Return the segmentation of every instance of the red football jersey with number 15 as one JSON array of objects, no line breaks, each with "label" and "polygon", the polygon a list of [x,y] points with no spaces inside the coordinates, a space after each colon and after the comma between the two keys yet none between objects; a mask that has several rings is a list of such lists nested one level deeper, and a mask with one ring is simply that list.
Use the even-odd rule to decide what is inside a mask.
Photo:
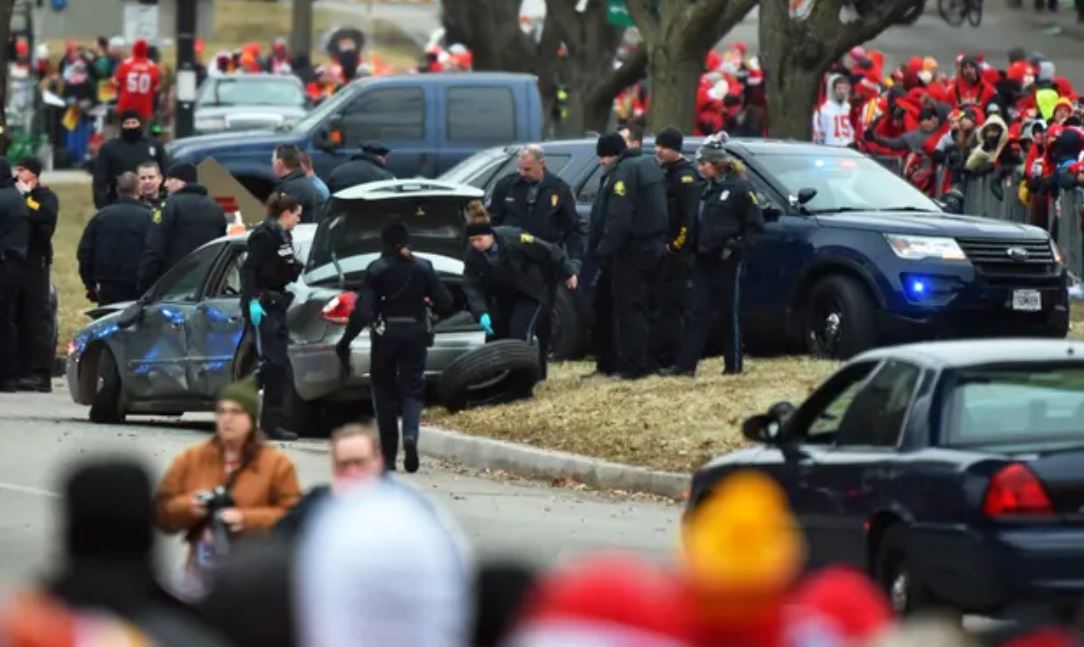
[{"label": "red football jersey with number 15", "polygon": [[118,95],[117,112],[122,113],[127,110],[134,110],[138,112],[145,123],[151,120],[154,114],[154,98],[159,91],[160,73],[158,66],[148,59],[136,58],[130,58],[119,66],[115,75],[114,80],[118,88]]}]

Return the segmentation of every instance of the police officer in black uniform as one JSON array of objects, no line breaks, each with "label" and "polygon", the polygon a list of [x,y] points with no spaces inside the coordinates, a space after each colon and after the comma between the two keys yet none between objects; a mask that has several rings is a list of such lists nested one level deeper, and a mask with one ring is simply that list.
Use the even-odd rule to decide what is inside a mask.
[{"label": "police officer in black uniform", "polygon": [[119,137],[104,144],[100,150],[95,165],[93,184],[94,201],[96,209],[101,209],[116,200],[116,179],[122,172],[135,172],[142,162],[155,161],[160,169],[167,168],[163,145],[144,134],[142,119],[136,111],[129,110],[121,114],[121,133]]},{"label": "police officer in black uniform", "polygon": [[692,163],[682,155],[683,137],[681,131],[674,127],[666,127],[655,137],[655,154],[665,175],[668,219],[667,252],[652,290],[651,333],[655,358],[662,367],[673,366],[684,335],[684,328],[688,306],[688,288],[691,262],[690,243],[697,216],[702,186],[700,177]]},{"label": "police officer in black uniform", "polygon": [[301,274],[302,264],[296,257],[290,232],[300,220],[303,207],[294,196],[279,193],[272,195],[267,204],[268,218],[252,230],[247,241],[247,255],[241,270],[242,284],[241,309],[255,333],[256,345],[260,355],[259,377],[264,393],[259,426],[270,439],[285,441],[296,440],[298,430],[286,430],[284,406],[289,377],[287,349],[289,341],[286,313],[294,295],[285,288]]},{"label": "police officer in black uniform", "polygon": [[[618,370],[625,379],[638,379],[654,373],[658,366],[650,354],[650,333],[648,319],[650,288],[666,252],[667,214],[665,186],[662,170],[653,158],[644,156],[639,148],[628,148],[620,133],[609,133],[599,138],[596,151],[602,164],[611,168],[597,196],[592,221],[592,247],[604,274],[608,275],[613,313],[612,335]],[[606,318],[607,313],[596,311],[596,324]]]},{"label": "police officer in black uniform", "polygon": [[[488,208],[491,221],[494,226],[507,226],[521,229],[536,238],[558,246],[565,250],[575,270],[576,276],[580,273],[586,245],[586,226],[577,213],[571,187],[558,176],[546,169],[544,152],[538,145],[530,144],[520,150],[517,157],[517,170],[500,179],[495,186]],[[552,309],[556,298],[557,283],[554,281],[536,328],[541,352],[548,355],[550,338]]]},{"label": "police officer in black uniform", "polygon": [[296,145],[281,145],[275,148],[272,159],[273,172],[281,179],[274,189],[272,193],[284,193],[294,196],[303,206],[302,223],[317,223],[317,210],[322,201],[312,181],[306,174],[302,164],[302,153]]},{"label": "police officer in black uniform", "polygon": [[[139,184],[137,199],[151,210],[161,208],[168,197],[168,193],[163,184],[162,170],[156,162],[148,161],[139,165],[136,172]],[[118,198],[120,197],[118,187]]]},{"label": "police officer in black uniform", "polygon": [[[557,280],[563,280],[570,291],[577,287],[576,266],[560,247],[515,227],[493,227],[488,213],[480,202],[474,201],[468,205],[468,221],[466,232],[469,242],[464,261],[464,288],[471,311],[488,334],[495,337],[528,340],[541,336],[546,308],[551,306],[551,297]],[[539,366],[544,367],[547,361],[546,353],[540,343]]]},{"label": "police officer in black uniform", "polygon": [[80,276],[84,284],[88,300],[102,305],[139,299],[137,276],[140,259],[151,224],[152,210],[137,199],[139,181],[135,174],[127,171],[117,178],[118,200],[95,215],[84,229],[77,252]]},{"label": "police officer in black uniform", "polygon": [[223,208],[209,196],[206,188],[197,184],[197,168],[190,164],[175,164],[166,174],[166,187],[170,194],[161,209],[152,212],[152,220],[138,274],[138,291],[142,293],[148,289],[169,269],[193,250],[214,239],[226,234],[227,224]]},{"label": "police officer in black uniform", "polygon": [[725,374],[739,374],[743,368],[740,325],[740,283],[742,260],[746,251],[764,231],[764,220],[752,186],[745,178],[745,169],[739,161],[729,156],[725,149],[726,133],[720,133],[707,138],[697,152],[697,167],[709,183],[704,192],[696,235],[696,253],[692,272],[693,284],[693,301],[691,319],[675,366],[668,374],[694,376],[716,320],[722,320]]},{"label": "police officer in black uniform", "polygon": [[30,233],[26,259],[20,281],[19,310],[19,388],[24,391],[51,392],[51,381],[55,352],[55,319],[50,303],[50,275],[53,258],[52,238],[56,228],[60,201],[55,193],[39,182],[43,164],[36,157],[27,157],[15,165],[16,187],[23,195],[27,210]]},{"label": "police officer in black uniform", "polygon": [[416,472],[419,467],[417,447],[425,387],[424,371],[430,338],[427,304],[438,313],[448,312],[453,306],[452,296],[440,280],[429,261],[414,256],[410,249],[409,233],[405,225],[397,222],[387,226],[382,232],[383,254],[367,267],[363,286],[342,338],[335,348],[347,374],[350,369],[350,345],[365,326],[370,326],[371,348],[371,375],[374,405],[386,470],[394,472],[399,442],[399,416],[402,416],[402,435],[405,455],[404,467],[407,472]]},{"label": "police officer in black uniform", "polygon": [[30,233],[26,202],[16,188],[10,164],[5,158],[0,157],[0,359],[0,392],[17,392],[18,365],[11,359],[17,357],[18,341],[17,308],[20,279],[29,243]]},{"label": "police officer in black uniform", "polygon": [[336,167],[329,178],[329,190],[333,194],[343,189],[358,185],[377,181],[394,179],[394,175],[386,168],[386,161],[390,150],[382,143],[378,141],[369,141],[362,144],[360,153],[350,158],[350,160]]}]

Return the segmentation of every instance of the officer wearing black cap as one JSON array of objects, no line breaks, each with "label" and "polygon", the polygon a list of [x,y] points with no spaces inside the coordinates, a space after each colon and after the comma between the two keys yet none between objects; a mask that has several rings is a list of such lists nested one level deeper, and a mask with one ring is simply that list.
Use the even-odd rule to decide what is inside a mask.
[{"label": "officer wearing black cap", "polygon": [[601,284],[608,283],[611,303],[602,305],[602,312],[596,310],[596,326],[604,324],[609,317],[605,305],[612,306],[612,346],[617,366],[606,366],[599,360],[599,372],[617,372],[627,379],[637,379],[653,373],[657,367],[650,353],[650,334],[648,322],[650,287],[666,252],[667,214],[665,179],[657,162],[644,163],[640,148],[628,148],[620,133],[609,133],[599,138],[596,150],[602,164],[610,169],[601,186],[592,210],[591,248],[601,268],[599,291],[604,290]]},{"label": "officer wearing black cap", "polygon": [[18,365],[10,359],[18,356],[18,346],[17,304],[21,276],[29,245],[30,229],[25,201],[16,188],[10,164],[5,158],[0,157],[0,359],[0,392],[17,392]]},{"label": "officer wearing black cap", "polygon": [[683,136],[680,130],[671,126],[660,131],[655,139],[655,154],[663,170],[666,183],[667,211],[669,221],[667,236],[667,253],[652,291],[651,333],[655,358],[660,366],[666,367],[674,364],[683,336],[688,304],[688,284],[692,260],[691,243],[703,185],[694,165],[682,155]]},{"label": "officer wearing black cap", "polygon": [[19,309],[19,389],[26,391],[50,392],[52,371],[55,354],[54,337],[55,323],[50,304],[50,271],[53,258],[52,238],[56,228],[60,201],[55,193],[40,183],[42,162],[34,157],[27,157],[15,165],[16,188],[23,196],[27,210],[29,227],[29,239],[26,258],[20,280]]},{"label": "officer wearing black cap", "polygon": [[364,282],[346,328],[335,348],[346,373],[350,371],[350,345],[364,327],[370,326],[371,352],[371,378],[374,406],[386,470],[394,471],[398,452],[400,413],[402,418],[402,435],[405,454],[404,467],[407,472],[416,472],[419,466],[417,447],[421,415],[424,403],[425,380],[424,373],[428,346],[431,342],[428,304],[438,313],[448,312],[453,306],[453,299],[429,261],[414,256],[410,249],[409,232],[404,224],[396,221],[382,230],[382,255],[367,266]]},{"label": "officer wearing black cap", "polygon": [[717,320],[722,321],[725,374],[739,374],[743,368],[740,326],[740,282],[742,262],[745,252],[764,231],[764,222],[753,187],[745,178],[745,167],[725,150],[726,133],[719,133],[708,138],[697,151],[698,170],[709,181],[703,195],[695,240],[695,255],[692,273],[693,283],[693,301],[690,322],[675,366],[664,373],[693,376]]},{"label": "officer wearing black cap", "polygon": [[227,224],[223,208],[209,196],[206,188],[198,184],[197,168],[190,164],[176,164],[167,171],[165,183],[169,196],[161,209],[156,209],[152,214],[152,224],[147,236],[146,245],[140,264],[138,280],[138,289],[141,293],[148,289],[169,269],[193,250],[214,239],[225,235]]},{"label": "officer wearing black cap", "polygon": [[329,188],[332,194],[346,188],[371,182],[394,179],[394,175],[386,168],[387,155],[391,152],[384,144],[378,141],[369,141],[362,144],[360,153],[353,156],[346,162],[335,168],[330,177]]},{"label": "officer wearing black cap", "polygon": [[247,255],[241,270],[242,285],[241,311],[253,328],[260,356],[259,376],[264,392],[259,428],[272,440],[297,440],[297,433],[307,431],[302,429],[291,430],[286,428],[284,405],[290,372],[287,351],[289,341],[286,313],[294,295],[285,289],[301,274],[302,264],[296,257],[290,233],[300,220],[304,206],[295,197],[284,193],[275,193],[267,201],[267,219],[253,229],[247,241]]},{"label": "officer wearing black cap", "polygon": [[96,208],[100,209],[116,200],[116,179],[122,172],[136,172],[140,164],[150,161],[157,163],[159,168],[167,168],[164,150],[160,143],[144,135],[142,119],[136,111],[129,110],[121,114],[121,132],[119,137],[104,144],[98,154],[95,165],[93,184],[94,203]]},{"label": "officer wearing black cap", "polygon": [[77,251],[80,277],[83,281],[88,299],[101,305],[136,300],[139,296],[137,281],[140,259],[152,221],[152,209],[137,199],[139,180],[135,174],[126,171],[117,178],[118,200],[95,215],[85,227]]}]

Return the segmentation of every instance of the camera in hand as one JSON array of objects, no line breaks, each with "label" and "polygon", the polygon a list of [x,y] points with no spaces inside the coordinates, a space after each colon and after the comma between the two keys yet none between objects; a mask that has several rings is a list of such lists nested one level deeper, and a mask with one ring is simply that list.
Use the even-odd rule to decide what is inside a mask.
[{"label": "camera in hand", "polygon": [[198,501],[205,506],[210,516],[214,516],[215,513],[235,506],[234,500],[230,491],[225,486],[218,486],[213,489],[200,492],[195,495]]}]

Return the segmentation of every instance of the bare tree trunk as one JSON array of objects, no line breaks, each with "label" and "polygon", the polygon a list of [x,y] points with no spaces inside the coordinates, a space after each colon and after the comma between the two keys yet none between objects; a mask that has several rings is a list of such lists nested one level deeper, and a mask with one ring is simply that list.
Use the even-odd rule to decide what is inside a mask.
[{"label": "bare tree trunk", "polygon": [[15,0],[0,0],[0,156],[6,155],[11,140],[7,131],[6,112],[3,108],[7,106],[9,49],[8,44],[10,39],[11,25]]},{"label": "bare tree trunk", "polygon": [[290,40],[290,48],[294,56],[303,55],[311,61],[313,32],[313,0],[294,0],[292,14],[292,26]]},{"label": "bare tree trunk", "polygon": [[696,99],[696,90],[699,78],[703,70],[702,60],[691,59],[684,51],[662,48],[655,48],[650,54],[650,77],[651,81],[650,94],[649,131],[658,132],[668,126],[675,126],[688,133],[695,121]]}]

